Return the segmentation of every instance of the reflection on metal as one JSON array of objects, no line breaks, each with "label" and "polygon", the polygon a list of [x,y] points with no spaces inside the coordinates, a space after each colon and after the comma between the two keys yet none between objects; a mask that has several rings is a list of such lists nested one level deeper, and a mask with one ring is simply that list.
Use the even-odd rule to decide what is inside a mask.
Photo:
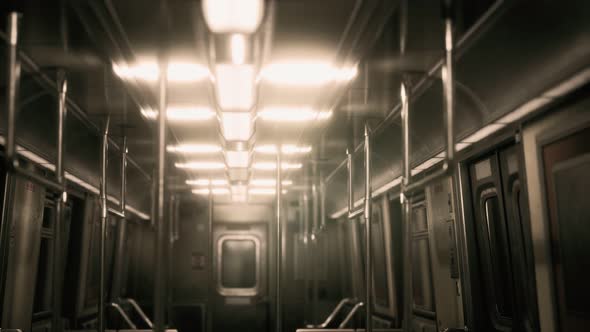
[{"label": "reflection on metal", "polygon": [[372,248],[372,229],[371,214],[372,210],[371,197],[371,157],[370,134],[368,124],[365,124],[364,132],[365,146],[365,200],[364,211],[366,240],[365,241],[365,286],[366,320],[365,327],[367,332],[372,332],[372,314],[373,310],[372,306],[373,302],[372,296],[373,284],[373,271]]},{"label": "reflection on metal", "polygon": [[134,299],[130,298],[125,298],[127,299],[122,299],[122,301],[130,304],[134,309],[143,321],[150,329],[153,328],[153,323],[141,308],[137,302]]},{"label": "reflection on metal", "polygon": [[20,81],[20,65],[18,57],[18,37],[21,14],[14,12],[8,14],[6,31],[8,38],[7,75],[6,109],[7,121],[7,137],[6,154],[9,170],[12,166],[14,161],[15,151],[15,122],[18,97],[18,92]]},{"label": "reflection on metal", "polygon": [[[357,312],[364,306],[364,302],[359,302],[355,304],[355,305],[339,326],[339,329],[342,329],[346,327],[354,317]],[[372,331],[372,326],[367,326],[366,331],[368,332]]]},{"label": "reflection on metal", "polygon": [[213,308],[214,294],[213,287],[211,287],[215,282],[214,269],[214,258],[213,227],[214,217],[213,213],[214,209],[214,196],[212,192],[212,182],[209,178],[208,185],[209,192],[208,197],[208,252],[209,256],[208,279],[209,283],[208,292],[208,299],[207,322],[207,331],[211,332],[213,325]]},{"label": "reflection on metal", "polygon": [[[276,332],[282,332],[282,235],[281,212],[282,180],[281,167],[276,167],[276,180],[275,178],[276,188],[275,193],[276,201],[275,205],[276,209],[276,266],[275,264],[276,272]],[[281,153],[279,150],[276,155],[276,165],[281,165]]]},{"label": "reflection on metal", "polygon": [[167,133],[166,112],[168,104],[167,95],[168,76],[167,78],[168,58],[167,54],[161,54],[159,60],[160,64],[159,89],[159,107],[156,139],[157,147],[156,156],[157,164],[155,181],[154,220],[156,228],[156,253],[154,291],[154,332],[163,332],[165,328],[165,318],[166,300],[165,291],[166,271],[165,267],[167,266],[165,253],[167,249],[166,218],[166,214],[165,210],[166,204],[165,192],[166,186],[165,182],[166,162],[165,156],[166,152],[166,140]]},{"label": "reflection on metal", "polygon": [[115,309],[117,312],[122,318],[131,330],[132,329],[137,329],[136,325],[134,324],[133,323],[129,317],[122,309],[119,304],[112,302],[107,305]]},{"label": "reflection on metal", "polygon": [[356,304],[358,300],[351,298],[343,298],[329,315],[324,322],[316,326],[311,326],[311,328],[321,328],[321,329],[325,328],[332,323],[332,322],[336,317],[341,310],[347,305]]},{"label": "reflection on metal", "polygon": [[[251,235],[239,235],[233,234],[231,235],[222,235],[217,241],[217,249],[216,247],[217,257],[216,263],[217,271],[217,291],[223,296],[256,296],[259,292],[261,288],[260,278],[261,276],[261,244],[258,237]],[[246,288],[230,288],[224,287],[222,279],[223,279],[223,243],[228,240],[251,241],[255,243],[255,279],[256,281],[254,287]]]},{"label": "reflection on metal", "polygon": [[108,150],[108,134],[110,119],[108,117],[104,130],[102,139],[101,156],[100,160],[101,164],[100,193],[101,215],[101,227],[99,245],[99,284],[98,323],[98,332],[103,332],[105,328],[105,291],[106,248],[105,247],[107,232],[108,213],[107,200],[107,172]]},{"label": "reflection on metal", "polygon": [[67,194],[65,188],[66,183],[64,173],[64,155],[65,145],[63,137],[67,112],[66,104],[67,82],[64,71],[58,71],[58,85],[59,89],[58,94],[58,108],[57,157],[55,174],[57,182],[62,186],[62,190],[58,192],[56,204],[56,214],[54,228],[53,263],[53,280],[52,319],[52,331],[60,331],[61,326],[62,276],[62,243],[61,235],[62,235],[63,212],[65,208],[65,203],[67,199]]}]

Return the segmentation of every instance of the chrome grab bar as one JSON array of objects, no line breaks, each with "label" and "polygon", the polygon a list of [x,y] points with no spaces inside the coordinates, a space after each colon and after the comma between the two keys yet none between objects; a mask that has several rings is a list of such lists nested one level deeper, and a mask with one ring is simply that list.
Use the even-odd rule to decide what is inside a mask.
[{"label": "chrome grab bar", "polygon": [[137,302],[134,299],[130,298],[122,298],[124,299],[119,299],[123,302],[129,303],[134,309],[145,323],[150,329],[153,328],[153,323],[141,308]]},{"label": "chrome grab bar", "polygon": [[354,304],[358,301],[357,300],[353,298],[343,298],[337,305],[329,315],[324,322],[318,325],[313,326],[313,325],[307,327],[312,328],[320,328],[322,329],[327,327],[336,317],[339,312],[343,309],[345,305],[350,304]]},{"label": "chrome grab bar", "polygon": [[360,308],[364,306],[364,304],[363,302],[359,302],[357,303],[356,303],[352,310],[349,313],[343,321],[339,326],[339,329],[341,329],[345,328],[352,319],[356,313]]},{"label": "chrome grab bar", "polygon": [[137,329],[136,325],[134,324],[133,323],[126,313],[123,311],[119,304],[112,302],[107,305],[113,308],[118,312],[128,325],[130,329]]}]

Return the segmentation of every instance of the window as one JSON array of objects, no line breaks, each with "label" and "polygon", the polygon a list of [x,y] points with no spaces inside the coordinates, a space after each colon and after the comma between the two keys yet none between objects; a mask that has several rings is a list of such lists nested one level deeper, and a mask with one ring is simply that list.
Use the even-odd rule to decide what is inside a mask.
[{"label": "window", "polygon": [[432,277],[430,251],[428,235],[428,230],[426,208],[424,202],[413,204],[411,214],[412,240],[412,285],[413,301],[415,312],[430,316],[435,312],[434,303],[434,296],[432,284]]},{"label": "window", "polygon": [[504,317],[512,317],[512,308],[510,296],[511,292],[511,278],[512,274],[508,252],[505,248],[509,246],[507,235],[501,217],[498,197],[495,195],[489,197],[484,200],[484,213],[487,230],[488,241],[491,248],[490,259],[493,279],[494,295],[496,298],[496,307],[499,314]]},{"label": "window", "polygon": [[220,238],[218,242],[219,261],[218,270],[219,275],[218,282],[219,291],[222,295],[241,296],[252,296],[257,294],[259,272],[260,250],[259,240],[255,237],[246,235],[227,235]]}]

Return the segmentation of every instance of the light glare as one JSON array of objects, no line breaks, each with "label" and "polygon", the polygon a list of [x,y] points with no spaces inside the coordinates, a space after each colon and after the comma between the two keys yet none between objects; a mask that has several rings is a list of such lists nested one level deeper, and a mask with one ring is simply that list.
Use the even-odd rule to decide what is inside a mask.
[{"label": "light glare", "polygon": [[255,95],[255,89],[254,66],[250,65],[220,64],[215,65],[215,79],[217,101],[221,109],[227,111],[234,111],[238,110],[245,111],[250,110],[254,103]]},{"label": "light glare", "polygon": [[[158,64],[154,61],[142,61],[131,65],[117,64],[113,64],[113,72],[122,79],[134,79],[149,82],[155,82],[159,79],[160,71]],[[207,67],[198,64],[183,62],[171,62],[168,66],[168,75],[167,79],[171,82],[178,83],[184,83],[201,81],[211,76]]]},{"label": "light glare", "polygon": [[267,107],[257,113],[259,117],[264,120],[278,122],[303,122],[315,120],[325,120],[331,117],[332,113],[331,111],[318,112],[308,107]]},{"label": "light glare", "polygon": [[220,162],[202,162],[194,161],[196,162],[176,163],[175,162],[175,167],[182,169],[201,170],[220,170],[225,169],[225,164]]},{"label": "light glare", "polygon": [[[193,121],[203,121],[212,119],[215,115],[215,112],[209,108],[205,107],[167,107],[167,117],[168,121],[174,122]],[[145,108],[140,110],[144,117],[150,120],[155,120],[158,115],[158,111],[149,108]]]},{"label": "light glare", "polygon": [[214,186],[223,186],[228,184],[228,181],[225,179],[210,179],[212,180],[206,179],[197,179],[193,180],[186,180],[186,184],[188,185],[203,186],[213,185]]},{"label": "light glare", "polygon": [[[299,146],[292,144],[282,144],[281,147],[281,153],[289,155],[298,154],[305,154],[311,152],[312,148],[311,146]],[[259,145],[254,148],[255,152],[266,154],[277,154],[277,145],[267,144],[269,145]]]},{"label": "light glare", "polygon": [[[253,168],[259,170],[275,170],[276,168],[276,163],[270,162],[257,162],[253,164]],[[281,164],[281,169],[286,170],[294,169],[298,169],[302,168],[302,164],[300,163],[287,163],[285,162]]]},{"label": "light glare", "polygon": [[204,154],[217,153],[222,151],[221,146],[212,144],[181,144],[173,146],[167,146],[167,152],[186,154]]},{"label": "light glare", "polygon": [[256,31],[262,19],[264,8],[264,0],[203,0],[202,7],[206,22],[210,30],[216,33],[229,33],[233,32],[252,33]]},{"label": "light glare", "polygon": [[328,63],[316,62],[282,62],[268,65],[261,72],[261,79],[274,84],[298,86],[319,86],[334,82],[344,82],[349,81],[355,78],[357,74],[357,67],[339,68],[333,66]]},{"label": "light glare", "polygon": [[[272,187],[276,185],[276,180],[274,179],[253,179],[249,182],[251,186],[262,187]],[[293,184],[292,180],[284,180],[280,183],[284,186],[289,186]]]},{"label": "light glare", "polygon": [[210,191],[212,195],[228,195],[229,193],[229,189],[225,188],[212,188],[211,191],[207,188],[204,188],[200,189],[196,189],[192,190],[193,195],[194,194],[201,195],[209,195]]},{"label": "light glare", "polygon": [[222,134],[224,138],[228,141],[246,141],[252,136],[253,130],[253,123],[251,118],[251,114],[246,112],[223,112],[221,115],[221,120]]},{"label": "light glare", "polygon": [[246,40],[244,35],[238,34],[233,34],[230,41],[231,47],[232,63],[236,65],[240,65],[244,64],[246,55]]},{"label": "light glare", "polygon": [[226,154],[226,160],[228,167],[233,168],[244,168],[248,167],[249,163],[249,152],[247,151],[227,151]]}]

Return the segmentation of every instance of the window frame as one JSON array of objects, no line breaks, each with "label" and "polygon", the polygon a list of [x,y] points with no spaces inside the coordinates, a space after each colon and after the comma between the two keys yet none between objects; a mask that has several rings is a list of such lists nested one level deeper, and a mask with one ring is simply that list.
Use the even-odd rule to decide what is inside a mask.
[{"label": "window frame", "polygon": [[[217,290],[221,296],[242,296],[246,297],[255,296],[260,292],[261,262],[261,248],[260,239],[253,235],[246,235],[231,234],[220,236],[217,240],[217,279]],[[253,241],[255,245],[255,260],[256,264],[255,271],[255,286],[247,288],[232,288],[224,287],[222,282],[223,264],[223,243],[228,240],[247,241]]]}]

